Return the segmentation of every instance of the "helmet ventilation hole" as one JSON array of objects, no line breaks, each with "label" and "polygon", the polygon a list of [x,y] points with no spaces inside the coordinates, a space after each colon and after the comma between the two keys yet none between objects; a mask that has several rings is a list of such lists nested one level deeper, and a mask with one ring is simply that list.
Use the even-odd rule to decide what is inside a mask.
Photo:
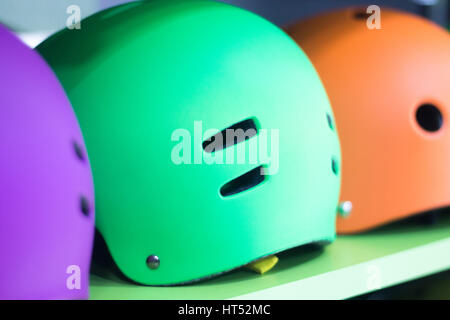
[{"label": "helmet ventilation hole", "polygon": [[77,157],[80,161],[84,161],[85,159],[85,157],[83,149],[78,142],[74,141],[73,144],[74,150]]},{"label": "helmet ventilation hole", "polygon": [[230,196],[234,194],[237,194],[254,187],[260,184],[264,181],[266,176],[264,173],[264,166],[260,166],[255,168],[240,176],[230,181],[221,187],[220,194],[224,197]]},{"label": "helmet ventilation hole", "polygon": [[364,10],[366,9],[361,8],[354,13],[353,17],[358,20],[367,20],[371,15]]},{"label": "helmet ventilation hole", "polygon": [[435,105],[426,103],[428,104],[423,104],[419,106],[416,112],[416,120],[420,127],[424,130],[430,132],[436,132],[442,127],[443,123],[443,118],[441,113],[439,109]]},{"label": "helmet ventilation hole", "polygon": [[80,201],[80,209],[82,213],[86,216],[89,216],[90,212],[90,208],[88,199],[84,196],[81,196]]},{"label": "helmet ventilation hole", "polygon": [[337,160],[336,161],[333,157],[331,161],[331,166],[332,172],[336,175],[338,175],[339,171],[339,169],[338,165]]},{"label": "helmet ventilation hole", "polygon": [[258,130],[255,121],[252,119],[246,119],[231,126],[225,129],[213,136],[205,140],[202,145],[205,152],[211,153],[215,151],[221,150],[249,139],[257,134]]},{"label": "helmet ventilation hole", "polygon": [[333,120],[330,114],[327,113],[327,121],[330,128],[330,129],[334,130]]}]

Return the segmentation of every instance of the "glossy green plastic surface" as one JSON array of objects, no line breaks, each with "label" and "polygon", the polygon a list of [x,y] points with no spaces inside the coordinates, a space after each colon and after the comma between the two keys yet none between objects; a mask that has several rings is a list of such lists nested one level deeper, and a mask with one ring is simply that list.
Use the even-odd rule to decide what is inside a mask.
[{"label": "glossy green plastic surface", "polygon": [[[327,96],[314,68],[302,50],[280,29],[256,15],[235,7],[213,1],[150,1],[132,3],[104,11],[82,21],[82,30],[64,30],[44,42],[37,49],[53,68],[66,90],[81,124],[94,174],[97,212],[96,223],[119,267],[126,276],[139,283],[155,285],[174,284],[192,281],[227,271],[269,254],[311,242],[335,240],[335,216],[340,184],[340,149],[336,130],[329,125],[327,117],[334,119]],[[276,174],[268,175],[263,183],[236,195],[222,197],[219,191],[224,184],[263,164],[276,173],[275,162],[262,160],[255,164],[205,164],[175,164],[171,157],[174,147],[180,143],[171,139],[176,129],[186,129],[193,138],[190,144],[191,158],[208,156],[202,147],[203,137],[194,136],[194,121],[202,121],[203,133],[208,129],[222,130],[248,118],[254,119],[260,130],[275,130],[279,133],[279,169]],[[218,157],[263,140],[260,133],[250,139],[214,153]],[[145,261],[151,255],[160,257],[160,268],[150,270]],[[335,162],[336,170],[332,170],[332,158]]]}]

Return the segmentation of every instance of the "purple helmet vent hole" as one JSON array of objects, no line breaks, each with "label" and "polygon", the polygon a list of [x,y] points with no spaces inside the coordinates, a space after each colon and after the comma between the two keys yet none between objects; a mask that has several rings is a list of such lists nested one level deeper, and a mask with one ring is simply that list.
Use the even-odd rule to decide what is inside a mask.
[{"label": "purple helmet vent hole", "polygon": [[88,199],[84,196],[81,196],[80,201],[80,207],[81,211],[85,216],[89,216],[90,212],[90,207]]},{"label": "purple helmet vent hole", "polygon": [[85,161],[85,156],[84,151],[82,147],[78,142],[74,141],[73,144],[74,150],[77,157],[80,161]]}]

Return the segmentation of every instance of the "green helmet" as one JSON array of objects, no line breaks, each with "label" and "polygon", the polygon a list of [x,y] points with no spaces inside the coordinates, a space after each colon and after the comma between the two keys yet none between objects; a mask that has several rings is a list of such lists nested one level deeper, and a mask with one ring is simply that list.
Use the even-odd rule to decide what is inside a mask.
[{"label": "green helmet", "polygon": [[[155,1],[130,3],[101,12],[82,21],[80,30],[63,30],[40,45],[38,50],[53,68],[66,90],[81,124],[93,170],[96,196],[96,224],[118,266],[126,276],[139,283],[153,285],[179,284],[209,277],[238,267],[271,254],[308,243],[333,241],[335,237],[335,217],[340,185],[340,147],[327,95],[313,66],[301,49],[281,30],[262,18],[244,10],[220,2],[195,1]],[[226,129],[242,129],[244,136],[220,139],[220,132]]]}]

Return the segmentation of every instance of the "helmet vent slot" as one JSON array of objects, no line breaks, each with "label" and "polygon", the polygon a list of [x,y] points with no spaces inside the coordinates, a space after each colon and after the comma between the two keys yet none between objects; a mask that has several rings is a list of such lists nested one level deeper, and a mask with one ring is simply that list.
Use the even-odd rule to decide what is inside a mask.
[{"label": "helmet vent slot", "polygon": [[332,172],[336,175],[340,174],[339,173],[339,166],[337,160],[334,158],[332,158],[331,161],[331,166]]},{"label": "helmet vent slot", "polygon": [[80,209],[82,213],[86,216],[89,216],[90,212],[90,209],[89,202],[86,197],[82,196],[80,199]]},{"label": "helmet vent slot", "polygon": [[266,175],[264,173],[264,166],[260,166],[255,168],[244,174],[230,181],[222,186],[220,190],[220,194],[225,197],[240,193],[244,191],[254,187],[262,183],[266,179]]},{"label": "helmet vent slot", "polygon": [[363,8],[361,8],[354,12],[354,13],[353,17],[358,20],[368,20],[366,19],[370,18],[371,14],[366,12],[367,11]]},{"label": "helmet vent slot", "polygon": [[435,132],[439,130],[442,126],[443,122],[443,118],[441,113],[439,109],[435,105],[431,104],[423,104],[416,110],[416,120],[420,127],[426,131],[431,132]]},{"label": "helmet vent slot", "polygon": [[85,157],[83,149],[79,143],[75,141],[73,143],[73,147],[76,155],[77,157],[80,161],[84,161],[85,159]]},{"label": "helmet vent slot", "polygon": [[331,130],[334,130],[334,127],[333,120],[330,114],[327,113],[326,115],[327,117],[327,121],[328,125]]},{"label": "helmet vent slot", "polygon": [[202,145],[205,152],[211,153],[217,151],[221,150],[249,139],[254,136],[257,135],[258,131],[256,124],[254,120],[250,118],[237,123],[225,129],[213,136],[205,140]]}]

